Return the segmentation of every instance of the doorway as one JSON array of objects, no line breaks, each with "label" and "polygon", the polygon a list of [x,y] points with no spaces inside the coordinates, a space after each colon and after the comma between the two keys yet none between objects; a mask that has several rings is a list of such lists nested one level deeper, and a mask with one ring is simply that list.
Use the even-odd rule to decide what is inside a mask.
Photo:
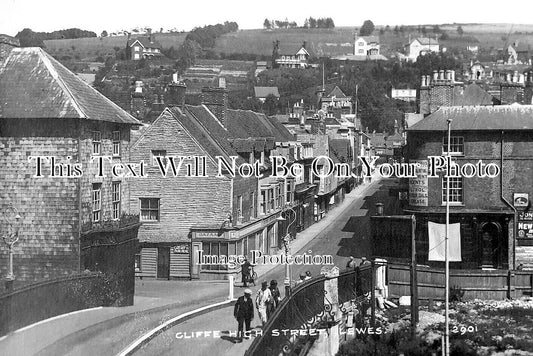
[{"label": "doorway", "polygon": [[503,268],[505,252],[504,249],[504,245],[502,237],[502,229],[500,224],[496,222],[487,222],[481,226],[481,243],[482,249],[481,264],[482,268]]},{"label": "doorway", "polygon": [[157,270],[157,278],[165,279],[169,279],[170,275],[170,247],[158,247]]}]

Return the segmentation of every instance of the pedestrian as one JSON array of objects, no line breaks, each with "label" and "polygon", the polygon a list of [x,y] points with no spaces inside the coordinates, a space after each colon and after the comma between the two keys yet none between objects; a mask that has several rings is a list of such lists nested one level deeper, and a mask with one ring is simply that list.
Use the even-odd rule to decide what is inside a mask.
[{"label": "pedestrian", "polygon": [[234,316],[237,320],[238,324],[238,331],[237,335],[238,339],[238,342],[242,342],[243,334],[243,326],[245,327],[245,331],[251,330],[250,324],[254,317],[253,303],[251,298],[252,292],[249,288],[244,290],[244,295],[238,298],[234,308]]},{"label": "pedestrian", "polygon": [[258,292],[256,298],[256,307],[263,326],[266,324],[268,319],[267,312],[269,305],[273,300],[271,292],[268,286],[268,281],[263,281],[261,287],[261,288]]},{"label": "pedestrian", "polygon": [[355,268],[356,266],[355,258],[352,255],[351,257],[350,255],[349,260],[346,265],[346,268]]},{"label": "pedestrian", "polygon": [[299,278],[300,276],[300,280],[296,281],[296,285],[303,283],[306,277],[306,274],[302,273],[300,273]]},{"label": "pedestrian", "polygon": [[275,280],[271,280],[269,288],[272,295],[272,303],[269,304],[269,308],[267,311],[267,317],[270,318],[270,317],[281,301],[281,295],[277,285],[278,285],[277,281]]},{"label": "pedestrian", "polygon": [[367,265],[372,263],[366,259],[368,258],[365,257],[361,257],[361,261],[359,265],[360,266],[362,266]]},{"label": "pedestrian", "polygon": [[304,281],[306,281],[312,278],[311,272],[310,271],[306,271],[305,278],[304,276]]},{"label": "pedestrian", "polygon": [[250,270],[251,266],[250,262],[245,257],[244,262],[241,267],[242,279],[243,287],[247,287],[247,282],[249,278],[250,274]]}]

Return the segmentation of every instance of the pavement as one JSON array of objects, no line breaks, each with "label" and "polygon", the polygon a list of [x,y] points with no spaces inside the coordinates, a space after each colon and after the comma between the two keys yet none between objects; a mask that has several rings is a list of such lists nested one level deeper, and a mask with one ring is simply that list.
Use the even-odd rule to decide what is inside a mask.
[{"label": "pavement", "polygon": [[[206,305],[227,300],[229,287],[228,281],[165,281],[145,279],[136,281],[134,305],[127,307],[115,307],[97,308],[79,311],[48,319],[9,334],[0,339],[0,355],[115,355],[144,334],[172,317]],[[309,245],[313,239],[322,234],[343,214],[351,214],[345,210],[357,200],[365,196],[371,191],[375,191],[379,181],[376,177],[369,183],[358,186],[345,196],[344,202],[334,208],[321,220],[298,234],[291,244],[292,253],[309,251],[314,247]],[[282,280],[284,266],[268,265],[255,266],[259,280],[274,277]],[[208,325],[213,315],[227,315],[229,308],[225,308],[197,317],[206,319]],[[347,251],[340,260],[338,251],[333,251],[336,256],[335,265],[342,265],[352,253]],[[246,348],[246,343],[234,345],[240,350],[232,349],[229,354],[242,354]],[[199,321],[195,318],[183,323],[183,325],[194,325]],[[213,346],[213,354],[220,354],[217,346]],[[242,292],[237,288],[234,295],[239,296]],[[322,243],[329,244],[328,239],[324,237]],[[158,337],[149,343],[160,342]],[[316,248],[321,254],[326,252]],[[283,288],[282,281],[279,289]],[[194,355],[194,352],[185,354]],[[272,271],[277,267],[277,272]]]}]

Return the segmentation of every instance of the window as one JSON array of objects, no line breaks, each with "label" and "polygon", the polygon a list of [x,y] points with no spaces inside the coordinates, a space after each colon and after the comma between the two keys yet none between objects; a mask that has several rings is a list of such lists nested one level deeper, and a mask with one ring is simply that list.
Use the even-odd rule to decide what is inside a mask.
[{"label": "window", "polygon": [[151,165],[154,166],[158,166],[158,163],[156,157],[163,157],[161,160],[164,165],[168,164],[167,163],[167,157],[166,159],[167,154],[167,151],[165,150],[152,150],[151,153],[152,153],[151,158]]},{"label": "window", "polygon": [[242,196],[240,195],[238,196],[237,197],[237,217],[239,222],[242,222],[243,214],[243,203]]},{"label": "window", "polygon": [[[450,155],[463,155],[464,153],[464,138],[459,136],[451,136],[450,139]],[[447,137],[446,135],[443,139],[443,146],[442,150],[443,154],[447,154],[448,146],[448,142]]]},{"label": "window", "polygon": [[358,42],[358,46],[364,46],[364,42],[360,41],[362,42]]},{"label": "window", "polygon": [[267,192],[266,190],[262,190],[261,193],[261,202],[260,204],[261,214],[266,214],[267,212]]},{"label": "window", "polygon": [[363,49],[359,49],[358,52],[360,54],[364,54],[364,50]]},{"label": "window", "polygon": [[269,201],[268,212],[269,212],[275,209],[275,202],[274,191],[273,189],[269,189],[268,192]]},{"label": "window", "polygon": [[113,219],[119,219],[121,214],[121,183],[119,182],[113,182],[112,185],[112,203],[113,215]]},{"label": "window", "polygon": [[92,134],[92,154],[95,155],[100,155],[101,153],[101,132],[99,131],[93,131]]},{"label": "window", "polygon": [[134,51],[138,52],[140,49],[140,47],[138,46],[134,46]]},{"label": "window", "polygon": [[250,193],[250,218],[255,218],[257,217],[256,210],[256,197],[255,192],[251,192],[253,193]]},{"label": "window", "polygon": [[120,156],[120,131],[113,131],[112,135],[113,147],[113,156]]},{"label": "window", "polygon": [[159,211],[159,198],[140,198],[141,209],[141,221],[159,221],[160,216]]},{"label": "window", "polygon": [[100,183],[93,183],[92,186],[92,200],[93,202],[92,207],[93,215],[92,213],[92,218],[93,222],[97,222],[101,220],[101,209],[102,205],[101,196],[101,190],[102,184]]},{"label": "window", "polygon": [[[208,255],[217,257],[226,256],[226,262],[228,258],[228,242],[202,242],[202,248],[204,256]],[[225,264],[220,264],[216,263],[214,264],[202,264],[202,270],[227,270],[229,265]],[[221,260],[215,261],[210,260],[213,262],[218,262]]]},{"label": "window", "polygon": [[141,253],[137,253],[136,255],[135,253],[135,271],[141,271]]},{"label": "window", "polygon": [[291,180],[287,179],[286,182],[286,202],[288,203],[292,203],[293,201],[293,191],[292,187],[294,180],[290,179]]},{"label": "window", "polygon": [[280,209],[283,205],[283,199],[281,183],[276,186],[276,208]]},{"label": "window", "polygon": [[[450,204],[463,204],[463,181],[462,177],[449,177],[449,190],[450,188],[449,194]],[[445,204],[446,202],[446,184],[447,180],[444,176],[442,179],[442,203]]]}]

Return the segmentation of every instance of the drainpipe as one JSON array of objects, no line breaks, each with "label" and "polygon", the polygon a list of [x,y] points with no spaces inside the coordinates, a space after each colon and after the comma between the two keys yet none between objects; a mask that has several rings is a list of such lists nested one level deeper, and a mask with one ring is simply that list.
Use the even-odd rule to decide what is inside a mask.
[{"label": "drainpipe", "polygon": [[503,179],[504,157],[504,132],[502,129],[501,134],[501,159],[500,182],[500,196],[502,201],[512,209],[514,213],[513,224],[513,234],[512,239],[513,237],[512,252],[513,256],[512,267],[514,270],[515,266],[515,241],[516,231],[517,211],[515,207],[504,197],[503,190]]}]

